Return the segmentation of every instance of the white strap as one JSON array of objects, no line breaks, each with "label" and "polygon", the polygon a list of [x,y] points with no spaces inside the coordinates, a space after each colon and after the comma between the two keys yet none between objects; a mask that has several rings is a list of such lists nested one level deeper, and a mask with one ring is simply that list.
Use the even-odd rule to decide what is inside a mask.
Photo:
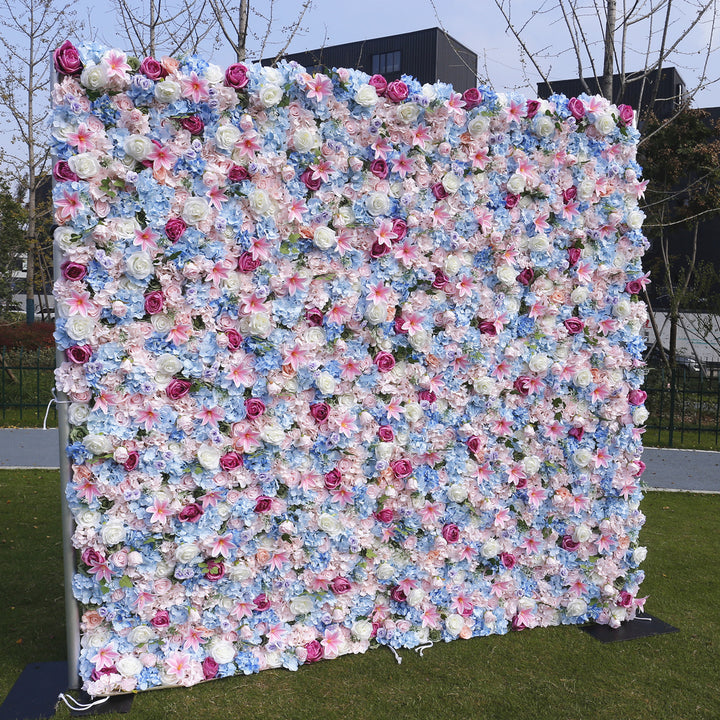
[{"label": "white strap", "polygon": [[423,654],[424,650],[428,649],[434,646],[434,642],[429,642],[428,644],[419,646],[415,648],[415,651],[421,656],[419,657],[423,657]]},{"label": "white strap", "polygon": [[58,697],[59,700],[63,701],[70,710],[83,711],[90,709],[95,706],[105,703],[109,700],[109,696],[103,697],[90,703],[81,703],[71,696],[63,693],[60,693]]},{"label": "white strap", "polygon": [[402,664],[402,658],[392,646],[388,645],[387,646],[392,652],[398,664]]}]

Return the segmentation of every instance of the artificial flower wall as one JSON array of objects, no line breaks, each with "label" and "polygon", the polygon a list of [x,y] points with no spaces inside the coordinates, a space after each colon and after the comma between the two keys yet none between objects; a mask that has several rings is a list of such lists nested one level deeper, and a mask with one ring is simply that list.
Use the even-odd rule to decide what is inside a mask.
[{"label": "artificial flower wall", "polygon": [[67,358],[57,371],[57,386],[69,396],[71,482],[66,496],[76,522],[77,573],[72,587],[82,610],[81,678],[91,695],[108,694],[300,665],[385,644],[397,648],[563,623],[619,623],[635,614],[644,548],[638,546],[642,424],[645,419],[640,330],[645,320],[640,259],[645,246],[637,200],[642,192],[631,109],[593,96],[528,100],[482,87],[459,94],[446,84],[421,85],[409,76],[393,82],[346,68],[312,75],[294,63],[219,67],[197,57],[137,60],[116,49],[66,43],[57,50],[52,128],[56,245],[64,259],[55,290],[58,307],[56,340]]}]

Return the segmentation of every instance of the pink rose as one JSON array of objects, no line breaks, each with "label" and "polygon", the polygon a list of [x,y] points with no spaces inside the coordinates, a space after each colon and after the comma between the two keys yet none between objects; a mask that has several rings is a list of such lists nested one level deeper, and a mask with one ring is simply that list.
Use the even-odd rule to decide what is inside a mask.
[{"label": "pink rose", "polygon": [[629,392],[628,397],[628,401],[633,405],[642,405],[646,401],[647,397],[646,391],[638,389],[634,389]]},{"label": "pink rose", "polygon": [[338,488],[341,484],[342,480],[342,476],[340,472],[336,467],[324,475],[324,487],[328,490],[334,490]]},{"label": "pink rose", "polygon": [[562,193],[562,198],[564,203],[566,204],[576,198],[577,194],[577,190],[575,186],[570,187],[565,189]]},{"label": "pink rose", "polygon": [[58,182],[75,181],[79,181],[79,176],[71,170],[67,161],[63,160],[59,160],[53,168],[53,177]]},{"label": "pink rose", "polygon": [[466,444],[470,452],[475,455],[479,454],[480,446],[480,439],[477,435],[472,435],[466,440]]},{"label": "pink rose", "polygon": [[500,559],[502,563],[507,569],[511,569],[515,566],[516,562],[515,556],[510,553],[504,552],[500,554]]},{"label": "pink rose", "polygon": [[91,567],[98,565],[106,561],[105,560],[104,556],[98,551],[92,548],[86,548],[81,555],[81,559],[84,564]]},{"label": "pink rose", "polygon": [[460,537],[460,532],[459,528],[456,524],[452,523],[448,523],[443,526],[442,531],[442,535],[445,540],[449,543],[454,543],[458,541]]},{"label": "pink rose", "polygon": [[537,113],[540,107],[540,101],[536,100],[528,100],[526,106],[526,117],[531,120]]},{"label": "pink rose", "polygon": [[494,322],[489,320],[481,320],[478,327],[481,334],[487,334],[493,336],[497,336],[497,331],[496,326]]},{"label": "pink rose", "polygon": [[164,294],[158,290],[150,293],[145,296],[145,301],[144,306],[146,313],[152,315],[160,313],[163,309],[164,305]]},{"label": "pink rose", "polygon": [[193,115],[182,119],[181,118],[180,123],[182,127],[193,135],[201,135],[204,129],[204,121],[197,115]]},{"label": "pink rose", "polygon": [[520,395],[525,396],[529,395],[530,382],[530,378],[526,376],[519,376],[513,383],[513,387]]},{"label": "pink rose", "polygon": [[644,472],[646,468],[646,464],[642,461],[637,459],[636,464],[637,464],[639,469],[638,471],[635,475],[636,477],[640,477]]},{"label": "pink rose", "polygon": [[520,272],[516,278],[517,281],[526,286],[530,285],[530,284],[534,278],[534,272],[532,268],[525,268]]},{"label": "pink rose", "polygon": [[257,610],[261,612],[268,609],[271,604],[266,594],[261,592],[253,601],[253,602]]},{"label": "pink rose", "polygon": [[374,361],[379,371],[385,373],[393,369],[395,365],[395,360],[393,355],[389,352],[381,351],[375,357]]},{"label": "pink rose", "polygon": [[391,426],[387,425],[383,425],[378,428],[378,436],[382,442],[390,442],[394,440],[394,432]]},{"label": "pink rose", "polygon": [[404,320],[401,316],[397,316],[394,321],[394,330],[395,334],[408,334],[408,331],[405,329],[403,329]]},{"label": "pink rose", "polygon": [[395,218],[392,222],[392,232],[397,235],[397,236],[393,242],[400,242],[406,236],[407,232],[407,224],[405,220],[399,218]]},{"label": "pink rose", "polygon": [[482,95],[477,88],[469,88],[463,93],[462,97],[465,103],[466,111],[474,108],[481,104],[482,100]]},{"label": "pink rose", "polygon": [[67,348],[65,351],[66,358],[71,362],[78,365],[87,363],[90,359],[92,355],[92,348],[88,345],[77,345]]},{"label": "pink rose", "polygon": [[396,602],[405,602],[407,599],[406,593],[404,591],[400,586],[394,586],[391,590],[391,598]]},{"label": "pink rose", "polygon": [[635,295],[639,294],[642,291],[643,285],[641,281],[637,279],[630,281],[626,283],[625,289],[628,294]]},{"label": "pink rose", "polygon": [[584,427],[573,427],[568,431],[568,435],[577,439],[579,443],[584,435]]},{"label": "pink rose", "polygon": [[390,465],[395,477],[398,479],[403,479],[410,476],[413,471],[412,463],[406,459],[400,459],[391,462]]},{"label": "pink rose", "polygon": [[238,259],[238,270],[241,272],[251,272],[257,269],[261,264],[261,260],[254,258],[252,254],[248,251],[244,251]]},{"label": "pink rose", "polygon": [[304,645],[304,649],[306,650],[306,663],[311,663],[320,661],[324,655],[324,650],[322,644],[318,640],[314,640]]},{"label": "pink rose", "polygon": [[123,462],[123,467],[125,471],[129,472],[133,470],[138,466],[139,462],[139,451],[132,451],[128,453],[128,457],[124,463]]},{"label": "pink rose", "polygon": [[314,419],[318,422],[322,422],[326,420],[329,416],[330,408],[328,404],[323,402],[315,403],[310,405],[310,413]]},{"label": "pink rose", "polygon": [[576,334],[582,332],[584,328],[584,322],[579,318],[575,317],[571,317],[564,320],[564,324],[569,334]]},{"label": "pink rose", "polygon": [[166,395],[172,400],[177,400],[183,397],[189,393],[192,386],[191,382],[187,380],[178,378],[173,378],[166,388]]},{"label": "pink rose", "polygon": [[264,402],[258,398],[247,398],[244,403],[246,411],[248,417],[252,419],[259,417],[266,411],[266,407]]},{"label": "pink rose", "polygon": [[572,247],[567,250],[568,256],[568,261],[570,266],[574,266],[578,261],[581,255],[581,249],[576,247]]},{"label": "pink rose", "polygon": [[520,197],[521,196],[508,192],[505,199],[505,206],[507,209],[511,209],[515,207],[519,201]]},{"label": "pink rose", "polygon": [[369,79],[368,84],[374,87],[376,91],[378,96],[384,96],[386,92],[388,85],[387,81],[382,75],[376,74]]},{"label": "pink rose", "polygon": [[331,585],[332,591],[336,594],[344,594],[350,591],[352,586],[350,582],[346,578],[338,576],[331,581]]},{"label": "pink rose", "polygon": [[225,567],[223,561],[214,559],[207,562],[207,570],[204,576],[207,579],[211,581],[217,581],[223,578],[225,574]]},{"label": "pink rose", "polygon": [[158,80],[163,77],[167,76],[167,72],[160,62],[158,62],[155,58],[149,57],[145,57],[141,63],[139,68],[139,72],[152,80]]},{"label": "pink rose", "polygon": [[237,89],[243,89],[248,83],[248,68],[241,63],[230,64],[226,70],[225,77],[225,84],[230,87]]},{"label": "pink rose", "polygon": [[436,200],[440,200],[444,199],[449,196],[447,191],[442,183],[436,183],[431,187],[431,191],[436,199]]},{"label": "pink rose", "polygon": [[173,217],[166,222],[165,229],[165,234],[171,242],[175,242],[180,238],[187,228],[186,223],[181,218]]},{"label": "pink rose", "polygon": [[385,179],[389,173],[389,169],[386,161],[382,159],[377,159],[372,161],[370,165],[370,172],[375,176],[381,179]]},{"label": "pink rose", "polygon": [[324,317],[322,311],[315,307],[306,310],[305,317],[309,325],[317,327],[323,326],[322,325]]},{"label": "pink rose", "polygon": [[211,679],[216,677],[218,673],[219,667],[218,663],[212,657],[208,656],[203,660],[202,665],[203,674],[205,679]]},{"label": "pink rose", "polygon": [[620,120],[623,125],[628,125],[632,124],[634,117],[634,111],[632,107],[625,104],[618,105],[618,109]]},{"label": "pink rose", "polygon": [[272,504],[272,498],[266,496],[260,495],[256,500],[254,511],[258,513],[264,513],[270,511]]},{"label": "pink rose", "polygon": [[243,466],[243,457],[234,451],[226,453],[220,457],[220,467],[225,471],[230,471]]},{"label": "pink rose", "polygon": [[241,182],[249,178],[249,173],[247,169],[243,166],[234,164],[231,168],[228,175],[229,180],[234,183]]},{"label": "pink rose", "polygon": [[78,51],[70,41],[66,40],[61,46],[56,49],[53,53],[54,66],[58,72],[67,75],[79,75],[83,68],[83,65],[80,59]]},{"label": "pink rose", "polygon": [[441,269],[434,269],[434,279],[432,283],[432,287],[436,289],[442,289],[449,283],[449,279],[446,273]]},{"label": "pink rose", "polygon": [[397,80],[387,84],[386,93],[387,98],[393,102],[400,102],[404,100],[408,97],[409,91],[408,87],[402,80]]},{"label": "pink rose", "polygon": [[190,503],[183,508],[177,515],[178,520],[182,522],[196,522],[204,513],[203,509],[196,503]]},{"label": "pink rose", "polygon": [[322,183],[322,179],[319,177],[315,177],[312,168],[308,168],[301,174],[300,178],[307,188],[312,191],[317,191],[321,187]]},{"label": "pink rose", "polygon": [[228,348],[232,351],[237,350],[240,346],[242,342],[242,337],[238,331],[233,328],[231,328],[225,331],[228,341]]},{"label": "pink rose", "polygon": [[393,521],[394,517],[394,513],[393,509],[389,508],[384,508],[374,513],[375,518],[379,521],[385,523],[389,523]]},{"label": "pink rose", "polygon": [[151,624],[155,627],[160,628],[168,627],[170,624],[169,614],[167,610],[159,610],[151,620]]},{"label": "pink rose", "polygon": [[568,105],[568,109],[572,115],[576,120],[581,120],[585,116],[586,112],[584,104],[580,99],[574,97],[569,100]]},{"label": "pink rose", "polygon": [[64,279],[71,281],[79,281],[86,277],[87,272],[87,268],[85,265],[75,262],[67,261],[61,265],[61,272]]},{"label": "pink rose", "polygon": [[561,547],[565,550],[573,552],[579,547],[580,543],[574,540],[571,535],[566,535],[562,537],[561,543]]}]

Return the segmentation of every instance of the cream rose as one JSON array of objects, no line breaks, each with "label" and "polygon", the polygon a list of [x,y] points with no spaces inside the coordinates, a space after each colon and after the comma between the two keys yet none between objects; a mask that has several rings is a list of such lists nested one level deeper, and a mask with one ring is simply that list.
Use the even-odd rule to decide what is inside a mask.
[{"label": "cream rose", "polygon": [[100,165],[96,157],[90,153],[87,152],[72,156],[67,160],[71,170],[77,174],[82,179],[86,179],[97,175],[101,169]]},{"label": "cream rose", "polygon": [[323,371],[318,376],[315,383],[318,390],[325,395],[331,395],[335,392],[336,386],[336,382],[332,375],[328,371]]},{"label": "cream rose", "polygon": [[314,610],[314,602],[312,598],[306,595],[302,595],[294,598],[290,602],[290,609],[296,616],[309,614]]},{"label": "cream rose", "polygon": [[615,120],[611,114],[607,113],[599,116],[595,121],[594,125],[597,131],[602,135],[606,135],[612,132],[616,126]]},{"label": "cream rose", "polygon": [[586,542],[590,540],[592,536],[592,531],[587,525],[583,523],[576,527],[573,533],[573,539],[577,542],[581,543]]},{"label": "cream rose", "polygon": [[442,178],[441,183],[444,188],[449,194],[453,194],[457,192],[460,187],[462,183],[462,178],[451,172],[447,172]]},{"label": "cream rose", "polygon": [[321,513],[318,518],[318,527],[332,537],[339,535],[343,529],[342,524],[336,515],[333,515],[329,513]]},{"label": "cream rose", "polygon": [[124,542],[127,534],[127,529],[122,521],[117,519],[111,520],[102,527],[101,534],[103,542],[106,546],[112,546]]},{"label": "cream rose", "polygon": [[128,634],[128,639],[132,644],[137,646],[147,643],[156,637],[155,633],[149,626],[143,625],[138,625],[131,630]]},{"label": "cream rose", "polygon": [[263,441],[269,444],[277,446],[281,445],[285,436],[285,432],[281,426],[274,422],[264,425],[260,434]]},{"label": "cream rose", "polygon": [[208,215],[210,208],[209,204],[205,198],[199,197],[191,197],[186,200],[182,210],[182,219],[189,225],[196,225],[203,221]]},{"label": "cream rose", "polygon": [[551,135],[555,132],[555,123],[549,116],[542,114],[536,116],[533,121],[533,128],[535,133],[540,137],[547,137]]},{"label": "cream rose", "polygon": [[514,267],[508,264],[504,264],[497,270],[496,275],[500,281],[506,284],[512,284],[515,282],[518,272]]},{"label": "cream rose", "polygon": [[592,455],[591,451],[585,448],[579,448],[573,455],[573,460],[577,466],[582,468],[587,467],[590,463],[592,459]]},{"label": "cream rose", "polygon": [[368,84],[361,84],[355,95],[355,101],[360,105],[366,107],[373,107],[379,100],[375,87]]},{"label": "cream rose", "polygon": [[126,270],[127,274],[138,280],[144,279],[153,274],[154,268],[152,256],[145,252],[137,252],[128,257],[126,265]]},{"label": "cream rose", "polygon": [[638,546],[633,552],[632,558],[634,563],[639,564],[645,561],[647,554],[647,548],[644,546]]},{"label": "cream rose", "polygon": [[378,579],[382,581],[386,581],[392,579],[395,575],[395,568],[391,564],[387,563],[383,563],[378,566],[376,573]]},{"label": "cream rose", "polygon": [[233,643],[216,637],[210,642],[209,647],[210,654],[215,661],[219,664],[226,664],[231,662],[235,657],[236,652]]},{"label": "cream rose", "polygon": [[507,182],[507,190],[513,194],[518,195],[524,191],[526,187],[526,181],[524,177],[518,173],[514,173]]},{"label": "cream rose", "polygon": [[327,226],[321,225],[315,229],[313,236],[313,242],[315,246],[322,250],[329,250],[335,247],[337,242],[337,237],[335,231]]},{"label": "cream rose", "polygon": [[139,674],[142,670],[144,666],[140,660],[132,655],[123,655],[115,664],[115,666],[121,675],[125,677],[133,677]]},{"label": "cream rose", "polygon": [[113,443],[107,435],[97,434],[87,434],[82,441],[83,445],[88,452],[96,456],[105,455],[110,455],[113,451]]},{"label": "cream rose", "polygon": [[272,202],[267,192],[263,189],[256,189],[248,195],[248,200],[251,210],[257,215],[269,215],[272,211]]},{"label": "cream rose", "polygon": [[88,63],[83,69],[80,78],[80,83],[91,91],[98,91],[104,89],[108,82],[105,65],[101,64]]},{"label": "cream rose", "polygon": [[247,331],[254,336],[264,338],[268,336],[272,329],[272,325],[270,317],[267,313],[257,312],[250,316],[247,326]]},{"label": "cream rose", "polygon": [[169,332],[174,325],[173,319],[168,315],[162,313],[151,316],[151,323],[155,331],[163,334]]},{"label": "cream rose", "polygon": [[572,291],[571,295],[571,299],[574,304],[579,305],[583,304],[589,296],[589,289],[584,286],[579,286]]},{"label": "cream rose", "polygon": [[420,107],[414,103],[403,103],[397,107],[396,116],[399,121],[408,124],[415,123],[419,117],[420,111]]},{"label": "cream rose", "polygon": [[387,313],[388,309],[386,305],[382,304],[370,304],[367,308],[365,315],[366,318],[371,324],[376,325],[387,320]]},{"label": "cream rose", "polygon": [[137,161],[142,161],[146,159],[153,147],[152,141],[146,136],[138,134],[134,134],[127,137],[122,145],[125,153]]},{"label": "cream rose", "polygon": [[640,229],[642,225],[645,218],[645,214],[638,209],[634,209],[629,212],[626,217],[626,222],[628,226],[632,229]]},{"label": "cream rose", "polygon": [[73,425],[80,425],[87,421],[90,414],[90,409],[88,403],[71,403],[68,408],[68,421]]},{"label": "cream rose", "polygon": [[530,370],[536,373],[545,373],[552,363],[549,357],[543,354],[534,354],[530,359],[528,366]]},{"label": "cream rose", "polygon": [[594,179],[588,177],[582,180],[577,187],[577,197],[581,200],[586,201],[591,199],[595,191],[595,183]]},{"label": "cream rose", "polygon": [[165,374],[172,375],[178,372],[183,368],[183,364],[177,356],[169,353],[162,353],[157,360],[157,370]]},{"label": "cream rose", "polygon": [[197,459],[201,466],[209,470],[215,470],[219,468],[220,450],[215,446],[208,444],[201,444],[197,451]]},{"label": "cream rose", "polygon": [[489,118],[483,115],[477,115],[469,121],[467,128],[469,133],[473,138],[477,138],[487,133],[489,129],[490,123]]},{"label": "cream rose", "polygon": [[319,138],[314,128],[298,128],[293,135],[293,144],[296,151],[302,153],[309,152],[319,146]]},{"label": "cream rose", "polygon": [[352,626],[352,633],[354,637],[361,641],[368,641],[372,635],[373,627],[372,623],[367,620],[356,620]]},{"label": "cream rose", "polygon": [[473,383],[473,387],[475,391],[479,394],[484,395],[489,395],[493,392],[495,385],[494,381],[488,377],[482,377],[476,379]]},{"label": "cream rose", "polygon": [[468,498],[468,492],[467,487],[463,484],[459,483],[455,483],[450,485],[447,491],[448,498],[452,501],[457,503],[461,503]]},{"label": "cream rose", "polygon": [[215,139],[216,146],[222,150],[229,151],[233,150],[240,137],[240,132],[238,128],[231,124],[226,124],[219,127],[216,132]]},{"label": "cream rose", "polygon": [[154,91],[155,98],[162,103],[172,103],[179,99],[181,95],[181,88],[179,84],[173,80],[166,79],[156,84]]},{"label": "cream rose", "polygon": [[198,546],[194,543],[182,543],[177,547],[175,554],[176,561],[182,564],[188,564],[194,561],[198,556],[200,552]]},{"label": "cream rose", "polygon": [[447,632],[454,637],[459,635],[465,624],[464,618],[460,614],[453,613],[446,618],[445,623]]},{"label": "cream rose", "polygon": [[593,379],[592,373],[589,368],[582,368],[575,373],[573,379],[574,384],[579,387],[586,387],[592,383]]},{"label": "cream rose", "polygon": [[583,599],[577,598],[568,603],[566,612],[569,617],[579,617],[586,614],[587,610],[587,604]]},{"label": "cream rose", "polygon": [[378,192],[372,192],[367,197],[365,201],[366,209],[370,215],[375,216],[385,215],[389,213],[390,207],[390,202],[388,197],[386,194]]},{"label": "cream rose", "polygon": [[279,104],[283,97],[283,90],[278,85],[272,84],[267,84],[262,86],[259,93],[259,97],[261,104],[265,107],[271,107]]},{"label": "cream rose", "polygon": [[486,559],[490,558],[495,557],[500,553],[501,549],[500,543],[494,538],[489,538],[481,547],[480,552],[482,556]]},{"label": "cream rose", "polygon": [[410,402],[405,405],[404,409],[404,413],[405,417],[410,423],[414,423],[420,420],[424,416],[424,412],[422,407],[419,403],[415,402]]}]

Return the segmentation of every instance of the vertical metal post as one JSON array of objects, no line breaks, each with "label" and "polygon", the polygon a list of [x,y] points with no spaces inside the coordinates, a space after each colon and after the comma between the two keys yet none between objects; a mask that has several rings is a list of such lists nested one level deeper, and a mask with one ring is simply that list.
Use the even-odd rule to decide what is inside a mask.
[{"label": "vertical metal post", "polygon": [[676,369],[674,365],[671,369],[670,382],[670,397],[669,420],[669,433],[668,446],[672,448],[673,446],[674,422],[676,391]]},{"label": "vertical metal post", "polygon": [[[74,549],[72,543],[72,537],[74,530],[74,520],[66,499],[66,489],[71,479],[71,468],[70,461],[66,453],[66,448],[69,443],[68,396],[56,390],[58,428],[60,455],[59,459],[61,490],[64,585],[67,655],[68,663],[68,689],[76,689],[80,687],[79,667],[80,643],[80,619],[78,605],[73,595],[72,582],[76,569]],[[54,244],[53,248],[54,268],[54,278],[60,277],[60,267],[62,260],[58,249]],[[52,85],[57,79],[53,64],[52,52],[49,57]],[[56,367],[66,359],[59,348],[56,352]]]}]

